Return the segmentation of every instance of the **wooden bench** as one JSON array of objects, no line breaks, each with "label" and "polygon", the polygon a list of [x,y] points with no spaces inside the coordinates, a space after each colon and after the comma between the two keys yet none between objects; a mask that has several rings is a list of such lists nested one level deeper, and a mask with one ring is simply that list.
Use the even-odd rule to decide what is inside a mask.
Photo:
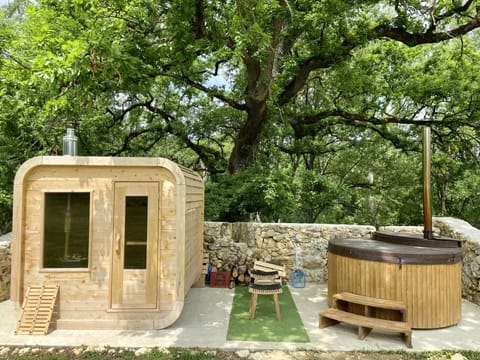
[{"label": "wooden bench", "polygon": [[[331,308],[326,310],[320,311],[319,327],[322,328],[334,325],[343,322],[358,326],[358,337],[362,340],[369,334],[372,329],[377,329],[397,332],[401,333],[406,343],[407,347],[412,348],[412,331],[407,319],[407,310],[406,306],[403,302],[399,301],[369,297],[346,292],[337,294],[332,297],[333,303]],[[375,309],[384,309],[398,311],[402,320],[388,320],[375,317]],[[357,314],[349,311],[349,304],[354,304],[363,306],[363,314]]]}]

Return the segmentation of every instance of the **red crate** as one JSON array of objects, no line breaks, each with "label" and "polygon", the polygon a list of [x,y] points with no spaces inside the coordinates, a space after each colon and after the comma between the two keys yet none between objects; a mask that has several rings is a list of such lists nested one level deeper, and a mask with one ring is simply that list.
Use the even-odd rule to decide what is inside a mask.
[{"label": "red crate", "polygon": [[210,275],[210,287],[221,288],[229,288],[230,282],[230,273],[228,272],[211,272]]}]

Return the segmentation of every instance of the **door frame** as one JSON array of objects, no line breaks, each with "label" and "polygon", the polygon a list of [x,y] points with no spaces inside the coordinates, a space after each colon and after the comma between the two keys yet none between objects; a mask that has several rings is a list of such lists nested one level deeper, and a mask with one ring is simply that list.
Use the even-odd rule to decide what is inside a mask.
[{"label": "door frame", "polygon": [[[113,201],[112,254],[109,299],[109,310],[114,311],[149,310],[159,310],[159,269],[160,215],[161,194],[159,190],[161,185],[160,181],[113,181]],[[124,262],[126,242],[125,235],[125,204],[127,196],[144,196],[148,197],[147,216],[146,269],[124,269]]]}]

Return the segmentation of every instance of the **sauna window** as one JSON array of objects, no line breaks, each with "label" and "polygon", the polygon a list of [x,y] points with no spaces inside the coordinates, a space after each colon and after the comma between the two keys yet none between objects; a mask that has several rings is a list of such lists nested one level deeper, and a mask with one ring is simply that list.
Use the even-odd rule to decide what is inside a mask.
[{"label": "sauna window", "polygon": [[90,193],[45,193],[44,230],[43,255],[43,268],[88,268],[89,241]]},{"label": "sauna window", "polygon": [[124,260],[124,269],[146,269],[147,247],[147,235],[148,213],[148,196],[127,196],[125,199],[125,237]]}]

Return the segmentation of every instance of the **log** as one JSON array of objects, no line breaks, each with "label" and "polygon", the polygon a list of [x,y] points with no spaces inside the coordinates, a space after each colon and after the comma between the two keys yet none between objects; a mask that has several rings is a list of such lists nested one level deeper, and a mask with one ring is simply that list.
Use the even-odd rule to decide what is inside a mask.
[{"label": "log", "polygon": [[239,273],[237,268],[234,264],[234,266],[232,266],[231,271],[231,276],[235,279],[237,279],[239,275]]},{"label": "log", "polygon": [[244,280],[245,284],[249,284],[251,282],[251,278],[248,272],[247,271],[244,275]]},{"label": "log", "polygon": [[244,275],[243,274],[239,274],[238,277],[238,281],[239,283],[243,283],[245,282],[244,277]]}]

